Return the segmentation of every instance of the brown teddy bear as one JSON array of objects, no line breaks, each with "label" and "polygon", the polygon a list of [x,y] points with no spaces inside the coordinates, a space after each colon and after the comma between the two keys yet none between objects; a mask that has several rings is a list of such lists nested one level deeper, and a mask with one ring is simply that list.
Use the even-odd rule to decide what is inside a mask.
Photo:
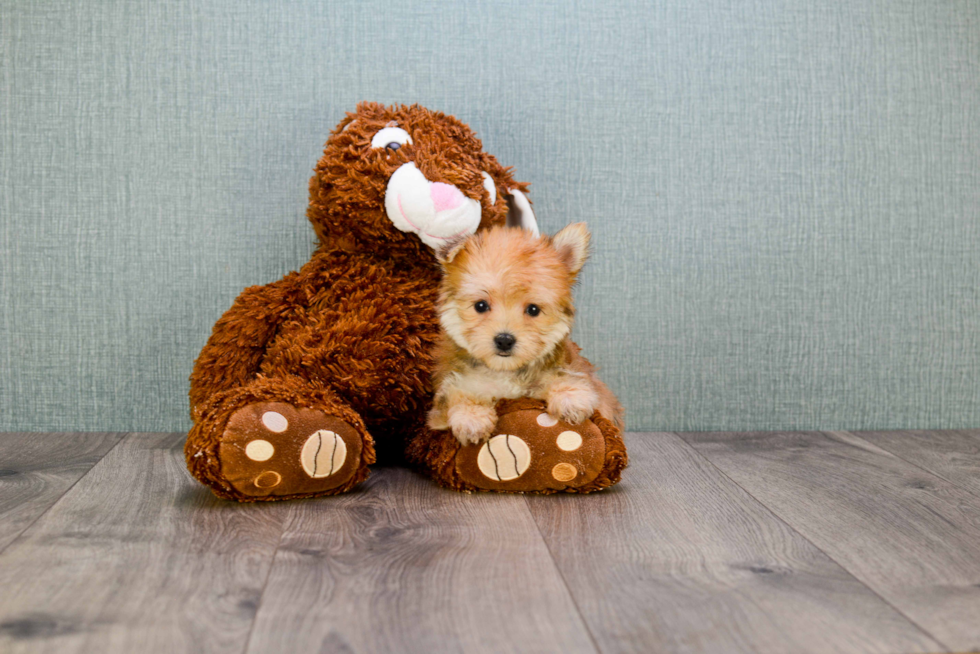
[{"label": "brown teddy bear", "polygon": [[189,471],[219,496],[246,502],[320,496],[345,492],[366,478],[378,451],[400,456],[443,485],[454,489],[535,492],[588,492],[616,484],[628,458],[617,426],[597,413],[580,425],[563,424],[545,413],[543,404],[529,399],[500,402],[497,435],[483,444],[462,446],[449,431],[431,431],[425,425],[433,394],[430,376],[439,327],[435,309],[441,272],[433,251],[448,240],[501,224],[538,231],[524,183],[516,182],[462,122],[419,106],[388,107],[364,102],[332,132],[310,183],[309,217],[319,242],[309,263],[275,283],[247,288],[216,324],[192,371],[190,397],[193,425],[184,448]]}]

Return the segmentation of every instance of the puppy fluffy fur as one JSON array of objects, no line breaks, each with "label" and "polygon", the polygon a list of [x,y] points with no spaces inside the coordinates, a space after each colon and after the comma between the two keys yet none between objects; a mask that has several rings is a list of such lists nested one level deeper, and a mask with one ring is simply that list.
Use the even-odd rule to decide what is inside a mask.
[{"label": "puppy fluffy fur", "polygon": [[[434,406],[429,415],[429,426],[436,430],[450,429],[462,444],[477,443],[489,437],[498,419],[494,408],[498,400],[525,397],[545,400],[550,414],[574,425],[583,422],[596,410],[622,428],[624,410],[609,389],[596,377],[594,368],[579,352],[579,348],[568,339],[574,316],[572,289],[588,254],[590,235],[584,223],[575,223],[552,237],[536,237],[524,229],[500,227],[476,234],[463,241],[446,246],[437,253],[444,272],[440,293],[439,311],[442,333],[436,353]],[[502,350],[494,340],[504,334],[514,338],[511,348]]]}]

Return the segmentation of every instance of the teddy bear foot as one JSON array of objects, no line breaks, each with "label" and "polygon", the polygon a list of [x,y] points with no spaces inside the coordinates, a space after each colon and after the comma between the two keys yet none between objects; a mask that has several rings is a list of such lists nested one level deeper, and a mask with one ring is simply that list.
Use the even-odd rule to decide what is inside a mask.
[{"label": "teddy bear foot", "polygon": [[602,489],[618,482],[627,462],[626,451],[617,428],[598,414],[578,425],[568,424],[549,415],[542,403],[530,400],[516,400],[498,405],[499,420],[489,440],[480,444],[460,446],[455,458],[454,485],[463,490],[488,490],[506,492],[529,492],[540,493],[569,492],[584,493]]},{"label": "teddy bear foot", "polygon": [[217,449],[223,480],[235,490],[225,489],[236,499],[247,501],[319,496],[344,492],[367,476],[367,463],[362,461],[363,437],[359,431],[346,422],[315,409],[297,408],[282,402],[256,402],[243,407],[231,415]]}]

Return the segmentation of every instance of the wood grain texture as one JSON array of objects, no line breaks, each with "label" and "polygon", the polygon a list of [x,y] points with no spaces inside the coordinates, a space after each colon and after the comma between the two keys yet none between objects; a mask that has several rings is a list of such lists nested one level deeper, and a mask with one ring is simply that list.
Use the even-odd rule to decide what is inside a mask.
[{"label": "wood grain texture", "polygon": [[[408,470],[382,467],[361,490],[337,498],[246,506],[217,500],[186,473],[181,450],[183,434],[85,434],[0,436],[0,467],[19,472],[0,477],[1,526],[22,525],[0,558],[0,652],[235,652],[300,651],[620,652],[624,651],[885,652],[966,651],[980,645],[980,497],[968,491],[971,432],[929,434],[866,434],[914,461],[916,466],[861,437],[849,434],[630,434],[632,465],[620,486],[592,496],[523,497],[446,492]],[[51,498],[73,469],[79,480],[58,498]],[[48,509],[25,524],[23,516],[43,505]],[[29,485],[2,486],[25,473]]]},{"label": "wood grain texture", "polygon": [[620,486],[590,497],[527,497],[529,507],[602,652],[886,652],[939,650],[939,645],[717,470],[674,434],[629,434],[631,464]]},{"label": "wood grain texture", "polygon": [[907,462],[851,433],[807,433],[707,434],[682,434],[683,438],[730,477],[873,590],[948,647],[958,651],[980,649],[980,502],[977,497]]},{"label": "wood grain texture", "polygon": [[334,498],[329,502],[294,503],[257,617],[248,652],[304,651],[323,652],[590,652],[596,651],[521,496],[459,493],[444,490],[408,470],[391,468],[377,471],[360,492]]},{"label": "wood grain texture", "polygon": [[980,497],[980,430],[952,430],[934,431],[921,430],[919,431],[885,431],[855,432],[856,436],[868,441],[901,458],[973,493]]},{"label": "wood grain texture", "polygon": [[111,451],[54,506],[0,556],[0,650],[6,653],[29,652],[242,652],[276,546],[287,506],[275,504],[244,508],[218,499],[188,477],[182,452],[183,434],[130,434]]},{"label": "wood grain texture", "polygon": [[0,553],[53,504],[115,445],[124,434],[118,433],[0,433]]}]

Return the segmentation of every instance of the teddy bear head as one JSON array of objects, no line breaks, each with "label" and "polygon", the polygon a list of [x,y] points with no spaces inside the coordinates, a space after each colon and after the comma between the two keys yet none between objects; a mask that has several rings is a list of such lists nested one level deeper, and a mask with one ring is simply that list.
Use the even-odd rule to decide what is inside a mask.
[{"label": "teddy bear head", "polygon": [[482,144],[469,127],[453,117],[416,105],[391,107],[365,102],[345,117],[330,136],[310,182],[310,202],[307,214],[322,246],[358,251],[369,250],[387,257],[407,257],[436,264],[434,251],[449,242],[496,225],[520,226],[538,234],[536,220],[526,196],[527,184],[514,181],[510,169],[500,165],[493,156],[483,152]]}]

